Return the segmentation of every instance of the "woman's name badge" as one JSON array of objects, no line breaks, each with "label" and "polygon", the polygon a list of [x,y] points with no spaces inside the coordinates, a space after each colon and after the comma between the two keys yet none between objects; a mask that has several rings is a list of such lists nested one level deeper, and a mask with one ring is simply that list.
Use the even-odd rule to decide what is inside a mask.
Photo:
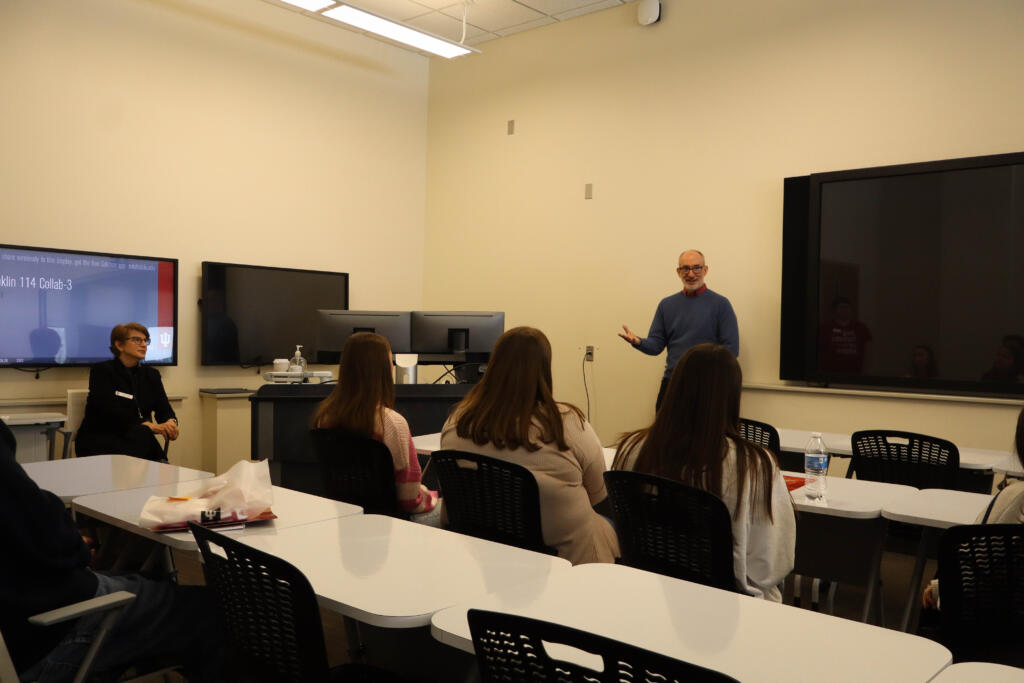
[{"label": "woman's name badge", "polygon": [[126,393],[119,391],[115,391],[115,396],[128,399],[132,399],[135,397],[131,394]]}]

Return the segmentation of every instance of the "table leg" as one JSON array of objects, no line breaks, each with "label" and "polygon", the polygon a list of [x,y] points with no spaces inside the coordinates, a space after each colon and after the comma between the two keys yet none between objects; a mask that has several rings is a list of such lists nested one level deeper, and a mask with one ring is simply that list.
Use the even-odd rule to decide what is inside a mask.
[{"label": "table leg", "polygon": [[344,616],[343,621],[349,650],[348,655],[351,662],[363,664],[366,664],[366,649],[359,632],[359,622],[351,617]]},{"label": "table leg", "polygon": [[54,460],[55,450],[55,436],[58,426],[54,425],[48,425],[44,431],[46,435],[48,447],[48,460]]},{"label": "table leg", "polygon": [[923,527],[920,542],[910,583],[906,602],[900,626],[900,631],[907,632],[910,625],[917,616],[920,606],[920,587],[927,556],[927,550],[933,543],[937,530],[931,527]]}]

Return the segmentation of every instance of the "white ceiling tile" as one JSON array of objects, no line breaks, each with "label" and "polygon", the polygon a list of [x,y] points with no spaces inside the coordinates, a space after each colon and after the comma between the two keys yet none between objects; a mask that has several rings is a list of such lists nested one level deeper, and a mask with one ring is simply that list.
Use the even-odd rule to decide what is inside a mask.
[{"label": "white ceiling tile", "polygon": [[466,45],[475,46],[481,43],[499,38],[501,37],[492,33],[483,32],[471,38],[467,37],[465,43]]},{"label": "white ceiling tile", "polygon": [[507,36],[516,33],[528,30],[549,24],[556,23],[556,20],[550,17],[542,16],[542,18],[522,24],[501,29],[494,31],[501,36]]},{"label": "white ceiling tile", "polygon": [[577,9],[586,5],[591,4],[599,0],[515,0],[519,3],[548,15],[553,15]]},{"label": "white ceiling tile", "polygon": [[410,0],[355,0],[351,3],[345,3],[383,17],[403,22],[409,19],[430,12],[427,8]]},{"label": "white ceiling tile", "polygon": [[[533,21],[544,17],[544,15],[512,0],[478,0],[468,6],[468,18],[469,22],[488,31],[499,33],[498,29],[510,27]],[[443,14],[461,19],[462,15],[462,4],[458,4],[442,9]]]},{"label": "white ceiling tile", "polygon": [[623,4],[622,0],[604,0],[595,3],[589,4],[579,8],[559,13],[554,15],[559,21],[561,21],[593,12],[606,9]]},{"label": "white ceiling tile", "polygon": [[456,0],[413,0],[417,3],[432,10],[438,10],[456,5],[458,5],[461,9],[461,4]]},{"label": "white ceiling tile", "polygon": [[[410,26],[421,29],[456,42],[460,39],[462,30],[461,18],[457,20],[438,12],[432,12],[421,15],[406,22]],[[489,33],[467,23],[466,32],[467,44],[472,38]]]}]

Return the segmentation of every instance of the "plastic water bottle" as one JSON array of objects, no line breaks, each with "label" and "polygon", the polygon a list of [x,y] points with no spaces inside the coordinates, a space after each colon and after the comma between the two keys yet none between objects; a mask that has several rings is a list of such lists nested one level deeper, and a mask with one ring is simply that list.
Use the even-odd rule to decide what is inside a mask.
[{"label": "plastic water bottle", "polygon": [[805,450],[805,458],[804,462],[806,481],[804,488],[804,493],[808,499],[820,499],[825,497],[827,490],[827,472],[829,461],[829,457],[824,444],[821,433],[813,432]]}]

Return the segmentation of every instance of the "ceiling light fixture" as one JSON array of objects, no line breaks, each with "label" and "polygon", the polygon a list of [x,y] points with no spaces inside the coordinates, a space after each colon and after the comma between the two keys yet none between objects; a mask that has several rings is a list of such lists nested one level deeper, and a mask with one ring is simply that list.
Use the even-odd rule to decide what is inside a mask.
[{"label": "ceiling light fixture", "polygon": [[[346,5],[341,5],[320,13],[323,16],[354,27],[449,59],[455,57],[478,51],[463,45],[458,44]],[[301,1],[317,2],[319,0],[286,0],[293,3]]]}]

